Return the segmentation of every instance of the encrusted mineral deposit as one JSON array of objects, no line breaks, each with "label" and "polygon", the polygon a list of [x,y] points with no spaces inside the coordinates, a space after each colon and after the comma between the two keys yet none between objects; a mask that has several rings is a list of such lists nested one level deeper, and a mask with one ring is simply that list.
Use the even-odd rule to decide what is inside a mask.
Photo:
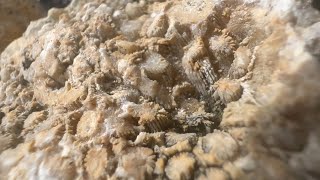
[{"label": "encrusted mineral deposit", "polygon": [[313,8],[310,0],[138,0],[73,0],[69,6],[63,9],[51,9],[46,18],[32,22],[22,37],[11,43],[1,55],[0,61],[0,179],[204,179],[320,179],[320,12]]}]

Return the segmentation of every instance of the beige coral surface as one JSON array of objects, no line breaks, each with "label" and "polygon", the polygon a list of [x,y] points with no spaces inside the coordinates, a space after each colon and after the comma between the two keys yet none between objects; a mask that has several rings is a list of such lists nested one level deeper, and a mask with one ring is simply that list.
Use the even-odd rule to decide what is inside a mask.
[{"label": "beige coral surface", "polygon": [[46,18],[32,22],[22,37],[11,43],[0,56],[0,179],[235,179],[320,179],[320,173],[320,57],[320,12],[312,8],[310,1],[286,0],[137,0],[73,0],[66,9],[51,9]]}]

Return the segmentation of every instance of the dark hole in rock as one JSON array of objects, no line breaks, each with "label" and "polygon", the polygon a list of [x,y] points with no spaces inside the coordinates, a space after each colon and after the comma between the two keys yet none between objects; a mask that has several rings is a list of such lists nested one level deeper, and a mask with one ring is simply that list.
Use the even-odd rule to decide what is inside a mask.
[{"label": "dark hole in rock", "polygon": [[48,9],[55,7],[56,8],[63,8],[67,6],[71,1],[72,0],[40,0],[40,3]]},{"label": "dark hole in rock", "polygon": [[2,119],[5,115],[6,114],[0,111],[0,125],[2,123]]},{"label": "dark hole in rock", "polygon": [[313,0],[312,3],[312,5],[315,9],[320,10],[320,0]]}]

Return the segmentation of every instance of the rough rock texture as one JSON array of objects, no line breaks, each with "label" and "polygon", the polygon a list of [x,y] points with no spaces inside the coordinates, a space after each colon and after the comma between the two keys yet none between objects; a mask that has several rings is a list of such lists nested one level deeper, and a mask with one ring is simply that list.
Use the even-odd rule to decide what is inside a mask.
[{"label": "rough rock texture", "polygon": [[0,179],[206,179],[320,179],[320,127],[319,123],[320,117],[320,12],[312,8],[310,1],[286,0],[177,0],[173,1],[87,0],[74,0],[66,9],[50,9],[48,17],[32,23],[22,37],[10,44],[1,55],[0,72]]}]

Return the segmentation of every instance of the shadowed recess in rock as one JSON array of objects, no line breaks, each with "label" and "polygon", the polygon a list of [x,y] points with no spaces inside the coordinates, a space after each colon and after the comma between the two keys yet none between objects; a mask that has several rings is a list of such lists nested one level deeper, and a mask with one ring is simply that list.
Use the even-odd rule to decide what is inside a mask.
[{"label": "shadowed recess in rock", "polygon": [[40,3],[48,9],[55,7],[56,8],[63,8],[67,6],[71,1],[72,0],[40,0]]}]

